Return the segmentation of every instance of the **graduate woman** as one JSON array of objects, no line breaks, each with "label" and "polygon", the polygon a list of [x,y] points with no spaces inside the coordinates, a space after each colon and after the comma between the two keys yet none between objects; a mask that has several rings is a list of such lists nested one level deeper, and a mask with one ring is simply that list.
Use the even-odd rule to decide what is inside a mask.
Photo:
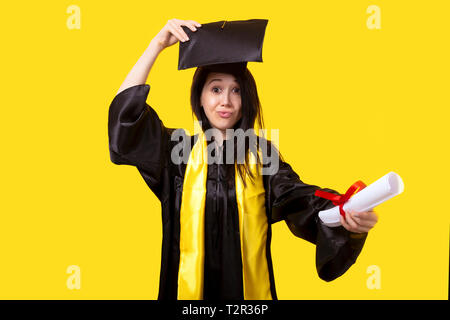
[{"label": "graduate woman", "polygon": [[[269,144],[269,152],[262,152],[260,140],[254,145],[248,135],[243,146],[229,132],[252,132],[253,128],[263,128],[261,110],[255,82],[247,66],[248,61],[261,61],[261,51],[267,20],[223,21],[200,25],[197,21],[171,19],[151,41],[148,47],[127,76],[110,106],[108,123],[110,156],[113,163],[136,166],[144,180],[161,202],[163,230],[160,283],[158,299],[205,299],[210,300],[277,299],[270,248],[271,236],[271,224],[284,220],[293,234],[316,245],[316,264],[319,277],[328,282],[342,275],[356,261],[369,231],[377,221],[377,215],[372,211],[355,214],[348,211],[341,220],[342,226],[331,228],[324,225],[318,217],[318,212],[335,206],[331,201],[314,195],[316,189],[339,195],[337,191],[303,183],[287,162],[278,159],[276,169],[265,175],[262,171],[265,156],[279,153]],[[197,66],[191,88],[191,100],[192,112],[200,123],[201,131],[192,135],[165,126],[155,111],[147,102],[150,86],[146,83],[148,75],[159,54],[166,48],[180,42],[179,70]],[[176,113],[176,106],[157,106],[172,108]],[[186,160],[180,162],[174,154]],[[184,148],[178,149],[181,140]],[[207,135],[212,129],[215,135]]]}]

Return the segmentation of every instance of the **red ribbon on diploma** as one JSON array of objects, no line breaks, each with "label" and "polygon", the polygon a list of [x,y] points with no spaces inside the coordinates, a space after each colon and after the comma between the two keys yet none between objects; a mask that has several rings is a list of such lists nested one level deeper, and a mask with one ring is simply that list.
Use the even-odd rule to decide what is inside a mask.
[{"label": "red ribbon on diploma", "polygon": [[366,185],[361,181],[357,181],[348,189],[344,195],[338,195],[320,190],[316,190],[315,192],[315,196],[321,197],[332,201],[334,205],[339,206],[340,213],[343,218],[345,218],[345,212],[343,209],[343,205],[356,193],[360,191],[366,187]]}]

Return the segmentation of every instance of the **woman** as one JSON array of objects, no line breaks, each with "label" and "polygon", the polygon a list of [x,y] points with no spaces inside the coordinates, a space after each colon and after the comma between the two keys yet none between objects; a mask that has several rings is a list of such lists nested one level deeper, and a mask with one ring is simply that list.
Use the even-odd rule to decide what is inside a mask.
[{"label": "woman", "polygon": [[[347,213],[345,219],[341,218],[342,227],[330,228],[323,225],[318,218],[318,212],[335,206],[330,201],[313,195],[317,189],[339,194],[337,191],[303,183],[287,162],[280,160],[277,170],[271,174],[261,175],[250,163],[249,145],[245,144],[245,162],[238,162],[239,145],[227,152],[228,142],[234,147],[234,138],[229,136],[230,129],[248,130],[263,124],[256,84],[249,70],[223,65],[200,67],[195,72],[191,92],[192,111],[201,122],[202,130],[196,135],[183,137],[190,147],[183,156],[188,156],[190,161],[182,163],[173,161],[173,151],[178,143],[171,138],[175,130],[164,126],[153,109],[146,102],[150,86],[144,83],[160,51],[180,41],[190,41],[182,26],[194,32],[202,26],[195,21],[171,19],[151,41],[148,47],[126,78],[112,102],[109,111],[109,142],[111,161],[116,164],[134,165],[162,204],[163,238],[159,299],[207,299],[211,300],[250,299],[277,299],[270,250],[271,224],[284,220],[294,235],[316,244],[316,264],[320,279],[330,281],[340,276],[354,263],[362,248],[368,232],[377,222],[377,215],[372,211],[357,214]],[[211,160],[210,154],[227,160],[231,153],[232,163],[221,164]],[[207,155],[209,160],[204,166],[196,166],[193,159]],[[220,133],[207,142],[205,137],[209,128]],[[215,151],[207,154],[206,148]],[[272,152],[278,152],[271,146]]]}]

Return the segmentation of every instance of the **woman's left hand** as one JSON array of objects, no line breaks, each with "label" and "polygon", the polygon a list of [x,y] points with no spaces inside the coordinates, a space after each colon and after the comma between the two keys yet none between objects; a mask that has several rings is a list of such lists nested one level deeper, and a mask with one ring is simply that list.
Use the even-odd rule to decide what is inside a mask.
[{"label": "woman's left hand", "polygon": [[363,233],[367,232],[374,227],[378,220],[377,214],[372,210],[358,213],[354,212],[347,212],[344,219],[341,214],[340,218],[342,226],[347,230],[351,232],[358,233]]}]

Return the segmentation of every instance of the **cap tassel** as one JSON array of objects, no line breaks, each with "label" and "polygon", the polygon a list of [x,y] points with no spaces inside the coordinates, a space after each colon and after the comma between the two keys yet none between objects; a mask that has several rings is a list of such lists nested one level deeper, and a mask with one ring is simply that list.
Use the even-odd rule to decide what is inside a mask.
[{"label": "cap tassel", "polygon": [[223,29],[227,21],[225,20],[222,26],[221,25],[221,29]]}]

